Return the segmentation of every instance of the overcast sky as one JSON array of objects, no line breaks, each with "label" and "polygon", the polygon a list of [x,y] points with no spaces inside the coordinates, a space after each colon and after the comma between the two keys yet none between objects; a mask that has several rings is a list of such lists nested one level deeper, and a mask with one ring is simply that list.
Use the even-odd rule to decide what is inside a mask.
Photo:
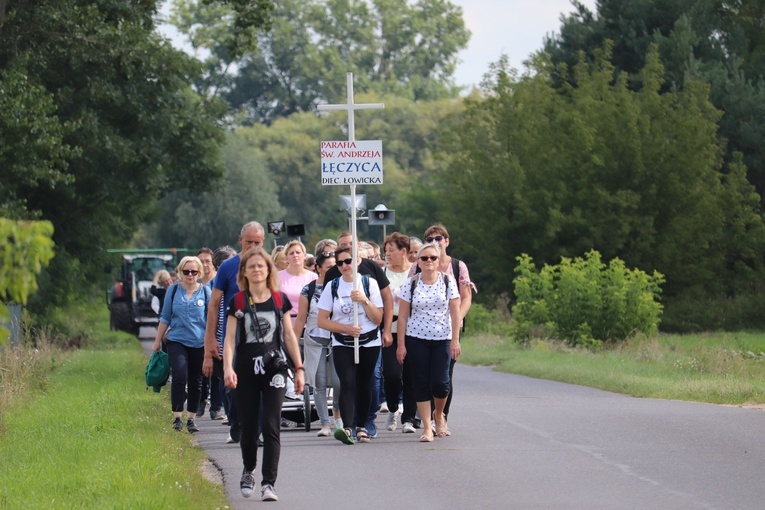
[{"label": "overcast sky", "polygon": [[[531,53],[542,48],[544,35],[560,30],[560,13],[572,13],[574,9],[569,0],[449,0],[454,4],[462,7],[466,25],[472,34],[467,49],[460,53],[459,57],[462,62],[457,67],[455,78],[458,85],[477,85],[488,70],[490,63],[498,60],[501,54],[508,55],[511,67],[522,69],[522,63]],[[595,12],[595,0],[581,0],[591,11]]]}]

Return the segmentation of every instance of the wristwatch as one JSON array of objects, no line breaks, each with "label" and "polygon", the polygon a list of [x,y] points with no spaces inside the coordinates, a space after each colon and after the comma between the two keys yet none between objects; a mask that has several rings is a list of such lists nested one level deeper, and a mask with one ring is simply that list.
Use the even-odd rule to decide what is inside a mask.
[{"label": "wristwatch", "polygon": [[364,303],[364,305],[369,305],[370,303],[369,299],[366,299]]}]

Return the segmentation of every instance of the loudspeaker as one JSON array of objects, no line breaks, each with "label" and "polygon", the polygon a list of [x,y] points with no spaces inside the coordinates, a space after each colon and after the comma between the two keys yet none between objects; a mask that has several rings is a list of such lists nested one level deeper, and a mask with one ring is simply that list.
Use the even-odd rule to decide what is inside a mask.
[{"label": "loudspeaker", "polygon": [[305,229],[303,224],[298,224],[294,225],[287,225],[287,232],[288,236],[293,237],[297,237],[305,235]]}]

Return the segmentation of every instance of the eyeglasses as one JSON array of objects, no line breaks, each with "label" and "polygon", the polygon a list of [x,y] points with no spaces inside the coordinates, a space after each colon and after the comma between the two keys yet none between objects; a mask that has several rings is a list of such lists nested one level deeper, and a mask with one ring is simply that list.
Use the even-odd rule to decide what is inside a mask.
[{"label": "eyeglasses", "polygon": [[182,274],[186,276],[191,275],[195,276],[200,272],[197,270],[188,270],[184,269],[183,271],[182,269]]},{"label": "eyeglasses", "polygon": [[437,256],[422,256],[418,258],[423,262],[425,262],[429,261],[433,262],[437,261],[439,257]]},{"label": "eyeglasses", "polygon": [[443,236],[440,235],[436,236],[426,237],[426,242],[429,243],[436,242],[440,242],[444,240],[446,238]]},{"label": "eyeglasses", "polygon": [[349,265],[351,265],[353,261],[353,259],[352,258],[348,258],[344,260],[337,260],[337,266],[340,267],[346,264]]}]

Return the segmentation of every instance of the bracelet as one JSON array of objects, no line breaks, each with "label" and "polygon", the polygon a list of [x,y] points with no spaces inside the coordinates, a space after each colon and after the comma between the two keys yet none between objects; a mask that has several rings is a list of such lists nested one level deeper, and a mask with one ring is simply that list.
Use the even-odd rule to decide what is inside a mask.
[{"label": "bracelet", "polygon": [[300,366],[294,368],[295,373],[298,370],[304,370],[302,363]]}]

